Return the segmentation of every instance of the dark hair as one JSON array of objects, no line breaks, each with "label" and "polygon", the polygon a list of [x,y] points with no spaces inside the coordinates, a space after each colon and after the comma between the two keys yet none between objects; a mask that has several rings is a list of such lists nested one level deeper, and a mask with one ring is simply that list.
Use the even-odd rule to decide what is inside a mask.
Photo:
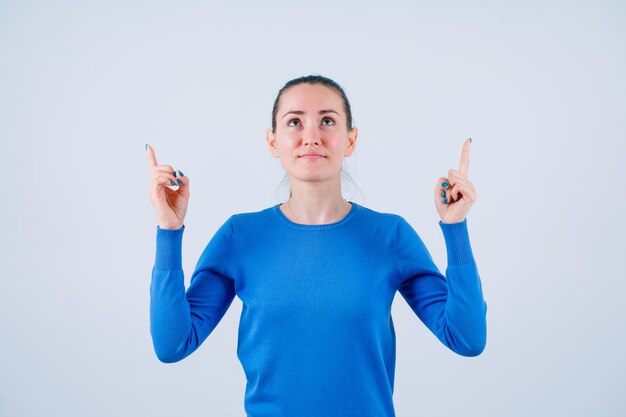
[{"label": "dark hair", "polygon": [[333,89],[338,93],[339,93],[342,99],[347,120],[347,125],[348,129],[352,129],[352,117],[350,105],[347,97],[341,86],[331,79],[320,75],[309,75],[293,79],[289,81],[280,89],[274,102],[272,113],[272,132],[275,132],[276,124],[276,119],[280,98],[285,91],[291,87],[302,83],[317,84],[321,84]]}]

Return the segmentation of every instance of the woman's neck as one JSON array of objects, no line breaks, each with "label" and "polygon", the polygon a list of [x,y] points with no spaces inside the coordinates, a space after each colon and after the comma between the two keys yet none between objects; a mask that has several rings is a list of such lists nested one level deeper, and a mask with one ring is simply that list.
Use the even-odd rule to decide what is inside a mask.
[{"label": "woman's neck", "polygon": [[298,196],[292,195],[287,202],[281,204],[280,209],[287,218],[295,223],[311,225],[328,224],[337,222],[344,218],[350,211],[352,207],[351,203],[346,200],[340,195],[331,199],[298,198]]}]

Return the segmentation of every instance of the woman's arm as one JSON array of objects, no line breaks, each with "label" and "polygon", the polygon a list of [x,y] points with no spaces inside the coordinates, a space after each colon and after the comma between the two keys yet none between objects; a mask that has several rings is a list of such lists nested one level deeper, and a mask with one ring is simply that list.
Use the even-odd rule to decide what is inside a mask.
[{"label": "woman's arm", "polygon": [[486,343],[486,317],[487,305],[483,297],[481,282],[470,244],[467,226],[467,219],[458,223],[439,223],[446,241],[448,265],[445,276],[440,273],[425,245],[414,229],[402,218],[398,225],[397,236],[397,252],[399,256],[398,267],[401,281],[398,289],[411,308],[421,320],[441,342],[453,351],[463,356],[477,356],[484,350]]},{"label": "woman's arm", "polygon": [[215,328],[229,307],[235,296],[234,283],[229,271],[234,239],[231,217],[217,231],[204,250],[192,275],[189,288],[185,293],[182,263],[182,239],[185,226],[180,229],[168,230],[157,226],[156,255],[150,290],[150,330],[156,355],[160,361],[167,363],[180,361],[195,351]]}]

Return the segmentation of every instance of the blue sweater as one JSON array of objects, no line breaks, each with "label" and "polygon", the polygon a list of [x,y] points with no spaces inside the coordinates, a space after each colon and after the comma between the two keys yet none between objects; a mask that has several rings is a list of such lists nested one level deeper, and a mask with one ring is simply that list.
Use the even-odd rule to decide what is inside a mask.
[{"label": "blue sweater", "polygon": [[247,380],[244,407],[248,417],[390,417],[395,416],[393,401],[395,358],[395,333],[390,309],[397,290],[417,316],[444,345],[461,356],[477,356],[483,351],[486,341],[486,303],[483,298],[481,282],[470,245],[466,219],[462,222],[450,224],[439,222],[446,242],[448,264],[445,276],[441,274],[421,239],[409,223],[400,215],[378,212],[351,201],[352,210],[338,222],[321,225],[305,225],[291,222],[277,205],[257,212],[233,214],[217,231],[201,254],[186,292],[181,260],[184,227],[175,230],[157,229],[156,254],[150,290],[150,329],[157,358],[166,363],[180,361],[195,351],[218,325],[236,295],[242,300],[237,352]]}]

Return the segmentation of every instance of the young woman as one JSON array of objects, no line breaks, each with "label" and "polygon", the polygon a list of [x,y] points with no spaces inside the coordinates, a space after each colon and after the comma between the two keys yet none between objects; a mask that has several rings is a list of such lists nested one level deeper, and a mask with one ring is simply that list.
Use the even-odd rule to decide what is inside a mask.
[{"label": "young woman", "polygon": [[[237,353],[247,378],[244,407],[248,417],[272,417],[395,416],[393,401],[395,358],[395,336],[391,307],[396,291],[401,294],[418,317],[444,345],[461,356],[477,356],[483,351],[486,341],[486,303],[483,298],[481,282],[470,245],[466,216],[477,194],[468,177],[470,139],[463,144],[459,171],[449,169],[447,177],[439,178],[433,193],[447,250],[448,267],[442,276],[418,234],[401,215],[378,212],[341,197],[341,167],[343,158],[353,154],[358,130],[353,126],[349,102],[341,86],[323,76],[306,76],[289,81],[278,93],[272,111],[272,128],[265,133],[270,153],[280,160],[289,178],[291,193],[287,201],[260,211],[234,214],[221,225],[202,253],[185,292],[181,259],[184,219],[189,198],[189,178],[168,165],[158,165],[152,148],[146,145],[152,175],[149,195],[158,217],[156,257],[151,280],[150,329],[157,358],[166,363],[180,361],[196,350],[216,327],[237,294],[243,304],[240,321]],[[176,192],[167,185],[178,185]]]}]

